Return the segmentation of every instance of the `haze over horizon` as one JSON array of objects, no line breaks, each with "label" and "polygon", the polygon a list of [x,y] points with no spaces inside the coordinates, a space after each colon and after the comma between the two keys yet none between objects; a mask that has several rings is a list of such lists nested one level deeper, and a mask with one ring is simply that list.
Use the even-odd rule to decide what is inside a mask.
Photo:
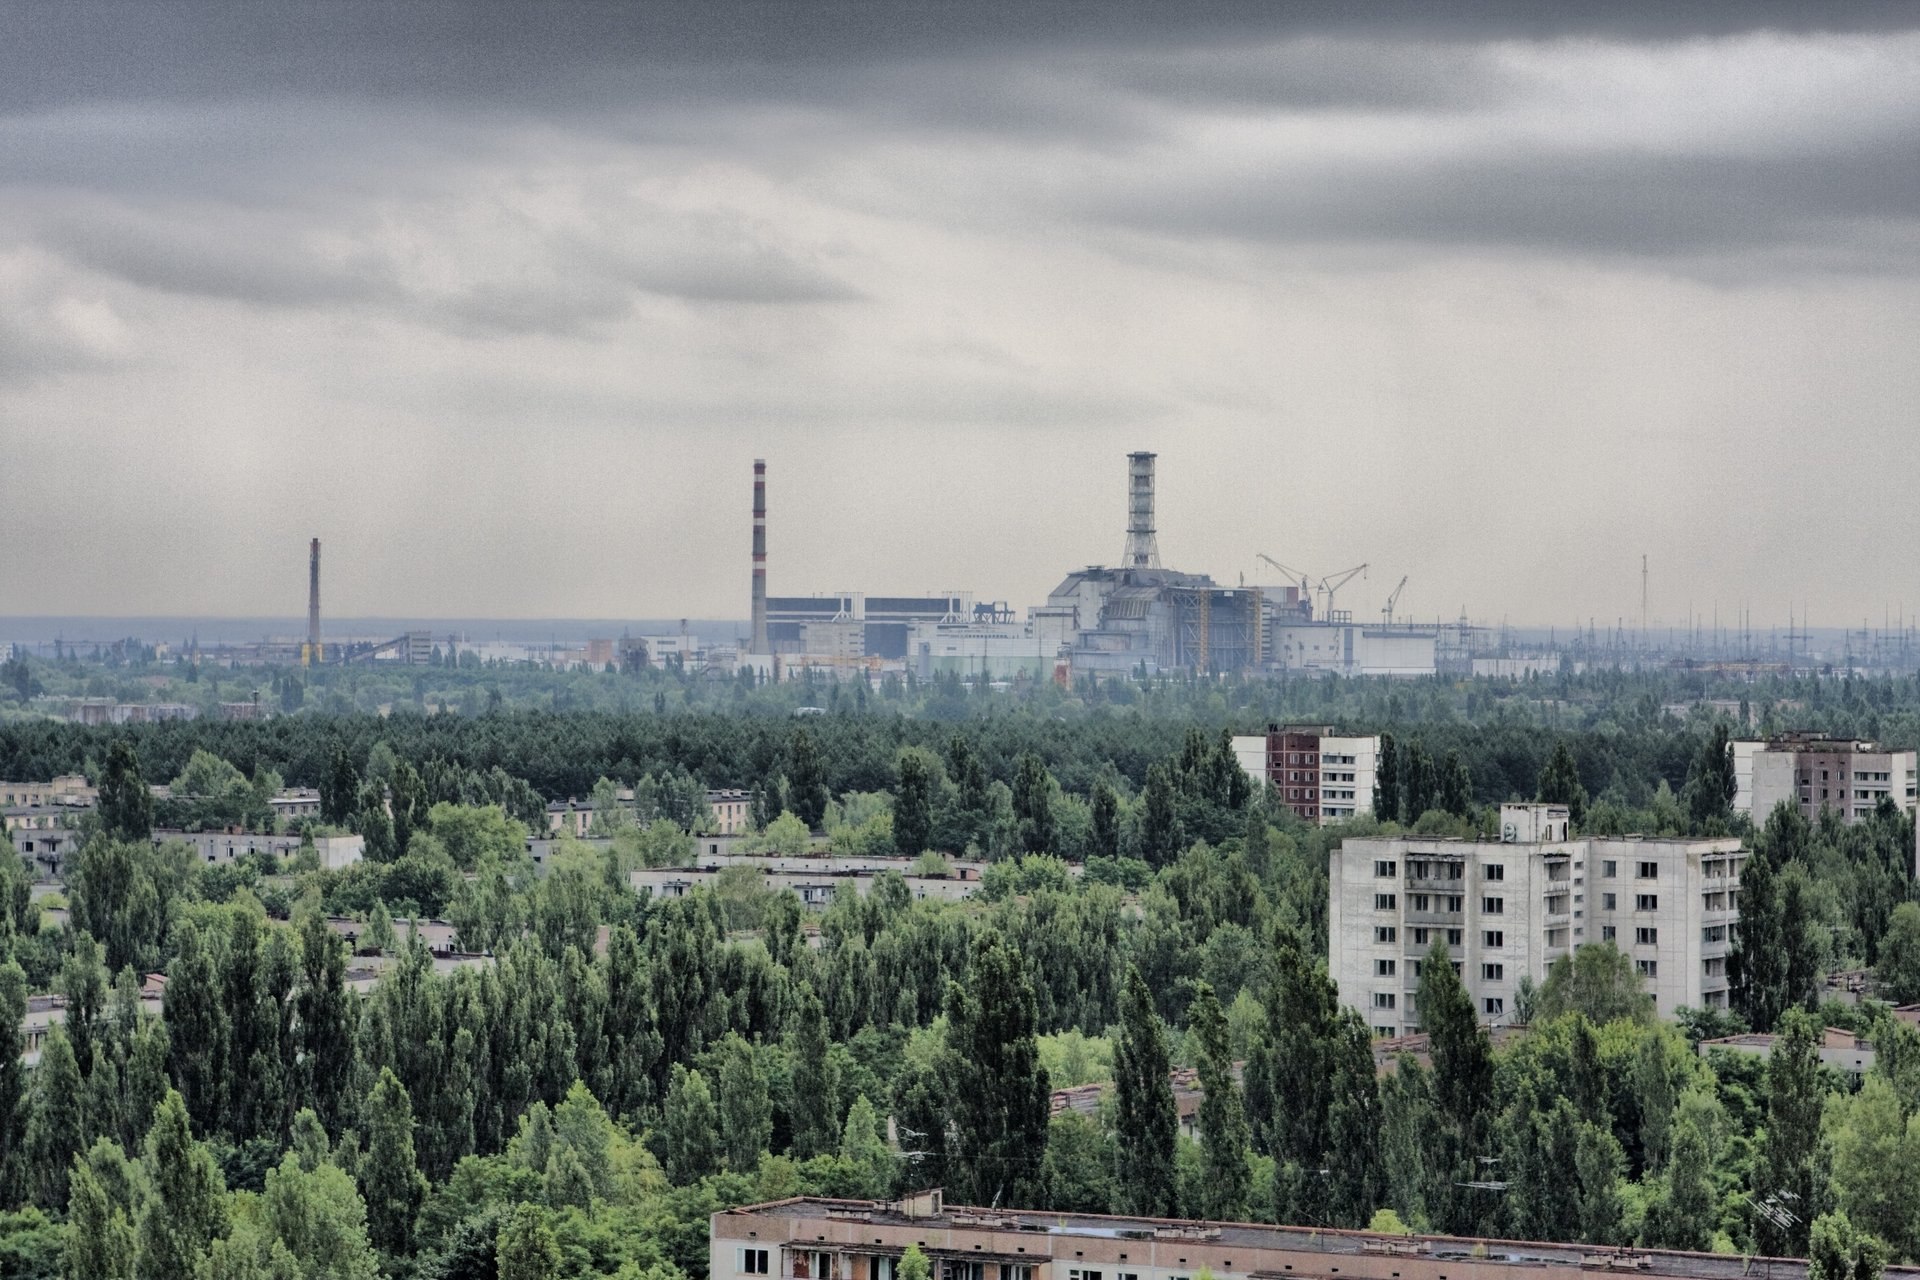
[{"label": "haze over horizon", "polygon": [[1598,16],[1511,4],[1105,7],[1021,5],[651,6],[8,5],[0,73],[0,611],[12,615],[300,615],[309,536],[323,538],[328,616],[565,619],[745,615],[750,460],[768,458],[772,592],[967,590],[1025,608],[1070,569],[1120,555],[1125,452],[1158,451],[1159,547],[1169,567],[1272,583],[1258,551],[1319,575],[1370,562],[1339,602],[1365,617],[1405,574],[1402,614],[1547,624],[1638,617],[1645,552],[1654,625],[1750,607],[1755,625],[1859,625],[1920,604],[1900,570],[1920,538],[1911,491],[1920,387],[1920,6],[1630,3]]}]

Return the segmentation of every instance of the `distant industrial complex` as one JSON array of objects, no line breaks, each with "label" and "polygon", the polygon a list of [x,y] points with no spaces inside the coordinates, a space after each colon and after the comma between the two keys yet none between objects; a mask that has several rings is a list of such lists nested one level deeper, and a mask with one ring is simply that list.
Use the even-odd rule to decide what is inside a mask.
[{"label": "distant industrial complex", "polygon": [[[1069,569],[1043,601],[1024,610],[961,588],[907,594],[850,589],[806,594],[769,594],[768,464],[753,461],[749,620],[744,632],[733,622],[542,643],[487,640],[415,626],[369,634],[325,634],[321,606],[321,540],[310,541],[305,636],[212,645],[154,646],[160,658],[234,665],[529,663],[558,669],[670,667],[730,676],[746,668],[764,680],[958,676],[969,682],[1186,675],[1209,677],[1483,677],[1523,679],[1588,669],[1678,666],[1746,680],[1795,672],[1876,673],[1920,670],[1920,630],[1903,617],[1896,628],[1830,632],[1819,651],[1803,616],[1783,634],[1698,627],[1662,638],[1642,623],[1525,631],[1472,625],[1466,617],[1417,623],[1396,610],[1408,579],[1401,577],[1376,615],[1338,606],[1339,591],[1373,566],[1364,563],[1317,578],[1261,553],[1275,581],[1231,584],[1162,563],[1156,524],[1155,453],[1126,454],[1124,543],[1117,562]],[[118,711],[94,707],[89,716],[118,719]]]},{"label": "distant industrial complex", "polygon": [[1155,522],[1155,453],[1137,452],[1127,455],[1127,523],[1120,562],[1074,569],[1021,621],[1005,602],[982,602],[965,590],[918,596],[885,596],[854,591],[802,596],[767,596],[766,465],[754,463],[752,641],[736,659],[777,679],[806,671],[900,670],[926,679],[949,673],[995,680],[1151,675],[1174,672],[1258,675],[1289,673],[1355,676],[1423,676],[1473,673],[1470,626],[1394,622],[1390,603],[1379,622],[1361,622],[1333,605],[1337,588],[1365,565],[1321,581],[1318,611],[1310,579],[1274,585],[1221,585],[1205,574],[1171,569],[1161,562]]}]

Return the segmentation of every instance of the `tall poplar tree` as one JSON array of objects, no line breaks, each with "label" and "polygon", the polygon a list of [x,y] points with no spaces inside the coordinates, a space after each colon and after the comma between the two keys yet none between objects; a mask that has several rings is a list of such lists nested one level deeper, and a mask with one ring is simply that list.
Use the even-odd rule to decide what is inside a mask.
[{"label": "tall poplar tree", "polygon": [[214,1240],[225,1236],[228,1228],[224,1185],[218,1168],[206,1147],[192,1139],[187,1107],[178,1092],[169,1091],[155,1112],[144,1152],[145,1177],[150,1190],[141,1222],[139,1274],[143,1280],[192,1280],[200,1261]]},{"label": "tall poplar tree", "polygon": [[87,1121],[84,1112],[84,1087],[70,1039],[62,1027],[54,1026],[48,1033],[38,1065],[33,1070],[26,1138],[26,1151],[30,1174],[28,1181],[35,1203],[49,1208],[64,1209],[67,1202],[69,1175],[73,1159],[86,1142]]},{"label": "tall poplar tree", "polygon": [[328,1134],[337,1134],[345,1126],[347,1099],[351,1084],[355,1022],[353,998],[345,986],[345,944],[318,910],[305,913],[299,920],[300,978],[295,1003],[294,1033],[301,1073],[301,1093]]},{"label": "tall poplar tree", "polygon": [[388,1257],[404,1257],[411,1249],[414,1227],[428,1187],[415,1159],[414,1114],[409,1092],[390,1068],[382,1068],[379,1079],[366,1101],[364,1127],[366,1146],[358,1171],[361,1192],[366,1202],[369,1240]]},{"label": "tall poplar tree", "polygon": [[991,931],[975,940],[967,982],[949,984],[946,1006],[949,1092],[953,1141],[948,1173],[958,1201],[983,1206],[1014,1207],[1038,1203],[1044,1191],[1044,1163],[1050,1111],[1050,1091],[1035,1039],[1037,1017],[1034,994],[1019,952]]},{"label": "tall poplar tree", "polygon": [[103,832],[108,838],[144,844],[151,839],[153,818],[153,800],[131,743],[122,737],[111,744],[100,782],[98,810]]},{"label": "tall poplar tree", "polygon": [[1252,1179],[1248,1158],[1250,1134],[1239,1085],[1235,1079],[1228,1025],[1222,1005],[1210,984],[1199,982],[1189,1012],[1189,1031],[1197,1042],[1197,1074],[1202,1095],[1197,1116],[1202,1152],[1201,1203],[1186,1207],[1197,1216],[1214,1220],[1243,1221],[1248,1215]]},{"label": "tall poplar tree", "polygon": [[790,1108],[793,1153],[799,1160],[830,1153],[837,1148],[841,1127],[837,1075],[830,1053],[830,1039],[823,1005],[811,985],[803,983],[799,989],[786,1046],[792,1062],[792,1099]]},{"label": "tall poplar tree", "polygon": [[1766,1062],[1767,1118],[1752,1171],[1751,1199],[1756,1205],[1772,1204],[1786,1210],[1782,1216],[1757,1211],[1754,1222],[1757,1251],[1769,1256],[1804,1257],[1808,1246],[1809,1222],[1821,1206],[1825,1182],[1821,1144],[1821,1124],[1826,1094],[1818,1052],[1815,1023],[1805,1012],[1794,1008],[1782,1016],[1780,1036]]},{"label": "tall poplar tree", "polygon": [[0,1203],[14,1203],[24,1175],[24,1143],[27,1118],[27,1075],[22,1059],[25,1049],[23,1026],[27,1008],[28,977],[16,961],[9,958],[0,963]]},{"label": "tall poplar tree", "polygon": [[1376,816],[1383,821],[1400,821],[1402,806],[1400,769],[1401,765],[1397,741],[1391,733],[1383,732],[1379,736],[1380,745],[1376,765],[1376,783],[1373,801]]},{"label": "tall poplar tree", "polygon": [[1165,1218],[1175,1216],[1178,1196],[1175,1162],[1179,1120],[1170,1082],[1170,1058],[1163,1027],[1156,1012],[1151,995],[1137,967],[1129,965],[1121,997],[1121,1030],[1114,1058],[1119,1195],[1126,1213]]},{"label": "tall poplar tree", "polygon": [[788,808],[811,829],[818,829],[822,824],[830,795],[817,743],[804,727],[795,731],[790,747],[787,775],[788,785]]},{"label": "tall poplar tree", "polygon": [[893,813],[895,842],[901,854],[911,857],[916,856],[930,847],[933,820],[934,766],[930,756],[923,749],[907,748],[900,752],[897,763],[897,783]]},{"label": "tall poplar tree", "polygon": [[1029,752],[1022,755],[1018,763],[1012,789],[1013,809],[1019,832],[1018,838],[1022,851],[1030,853],[1055,853],[1056,835],[1051,808],[1051,791],[1053,780],[1044,763],[1037,755]]}]

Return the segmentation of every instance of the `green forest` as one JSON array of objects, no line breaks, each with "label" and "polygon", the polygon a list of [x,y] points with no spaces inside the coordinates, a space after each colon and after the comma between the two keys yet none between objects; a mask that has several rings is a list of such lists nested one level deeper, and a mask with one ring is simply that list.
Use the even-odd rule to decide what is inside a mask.
[{"label": "green forest", "polygon": [[[1822,1256],[1837,1277],[1920,1256],[1920,1036],[1888,1004],[1920,998],[1920,929],[1909,820],[1890,807],[1858,827],[1772,814],[1757,830],[1728,811],[1726,721],[1659,711],[1689,693],[1675,677],[1265,686],[1153,681],[1086,690],[721,688],[658,673],[634,680],[632,708],[348,711],[102,730],[22,717],[0,726],[0,777],[97,777],[102,800],[56,899],[41,899],[13,859],[0,880],[0,1276],[703,1280],[713,1209],[802,1193],[868,1198],[939,1184],[955,1202]],[[1608,945],[1585,946],[1530,995],[1529,1033],[1492,1045],[1449,963],[1426,963],[1419,992],[1431,1057],[1380,1064],[1362,1018],[1338,1007],[1326,970],[1327,853],[1340,837],[1398,830],[1469,836],[1492,831],[1498,801],[1538,797],[1569,803],[1584,830],[1740,834],[1753,844],[1736,1012],[1656,1022],[1629,963]],[[896,874],[815,914],[746,876],[670,901],[632,894],[625,872],[676,858],[705,786],[749,788],[762,824],[810,827],[862,852],[979,856],[992,862],[980,895],[964,902],[917,901]],[[1379,820],[1310,828],[1239,771],[1223,736],[1273,719],[1316,719],[1393,738]],[[368,860],[333,872],[302,856],[211,867],[149,836],[158,822],[246,817],[275,780],[321,789],[324,830],[365,834]],[[1920,707],[1915,681],[1807,681],[1749,692],[1756,717],[1912,745]],[[567,843],[536,873],[523,848],[548,799],[604,794],[633,786],[640,812],[596,815],[608,844]],[[393,912],[444,916],[489,964],[442,967]],[[1858,1080],[1820,1066],[1819,1027],[1847,1026],[1879,1047],[1875,1071]],[[385,975],[362,997],[329,912],[369,920],[358,946],[387,953]],[[1827,972],[1873,965],[1888,1001],[1822,1002]],[[66,1012],[28,1066],[21,1037],[31,996],[63,994]],[[1181,1135],[1168,1071],[1192,1065],[1204,1090],[1196,1140]],[[1745,1025],[1782,1034],[1768,1058],[1694,1047]],[[1098,1113],[1050,1115],[1050,1089],[1110,1081]],[[156,806],[145,784],[185,778],[192,805]],[[157,1017],[139,999],[146,974],[166,975]]]}]

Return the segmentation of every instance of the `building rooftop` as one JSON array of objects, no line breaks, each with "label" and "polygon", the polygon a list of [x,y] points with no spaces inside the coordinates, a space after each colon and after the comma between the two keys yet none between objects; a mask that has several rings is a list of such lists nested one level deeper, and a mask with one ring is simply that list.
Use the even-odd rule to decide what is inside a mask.
[{"label": "building rooftop", "polygon": [[[876,1202],[802,1197],[721,1211],[714,1217],[740,1216],[851,1221],[939,1230],[954,1229],[1102,1239],[1188,1241],[1231,1247],[1335,1255],[1401,1254],[1435,1259],[1517,1264],[1582,1271],[1630,1271],[1700,1280],[1748,1280],[1758,1274],[1772,1280],[1806,1280],[1807,1266],[1802,1260],[1460,1237],[1383,1235],[1363,1231],[1049,1212],[1012,1211],[940,1205],[932,1212],[907,1212],[930,1199],[924,1195],[908,1202]],[[1887,1276],[1920,1276],[1920,1268],[1888,1266]],[[931,1255],[960,1254],[961,1250],[929,1244]],[[976,1259],[987,1255],[968,1248],[963,1256]],[[1017,1261],[1034,1262],[1035,1256],[1022,1254]]]}]

